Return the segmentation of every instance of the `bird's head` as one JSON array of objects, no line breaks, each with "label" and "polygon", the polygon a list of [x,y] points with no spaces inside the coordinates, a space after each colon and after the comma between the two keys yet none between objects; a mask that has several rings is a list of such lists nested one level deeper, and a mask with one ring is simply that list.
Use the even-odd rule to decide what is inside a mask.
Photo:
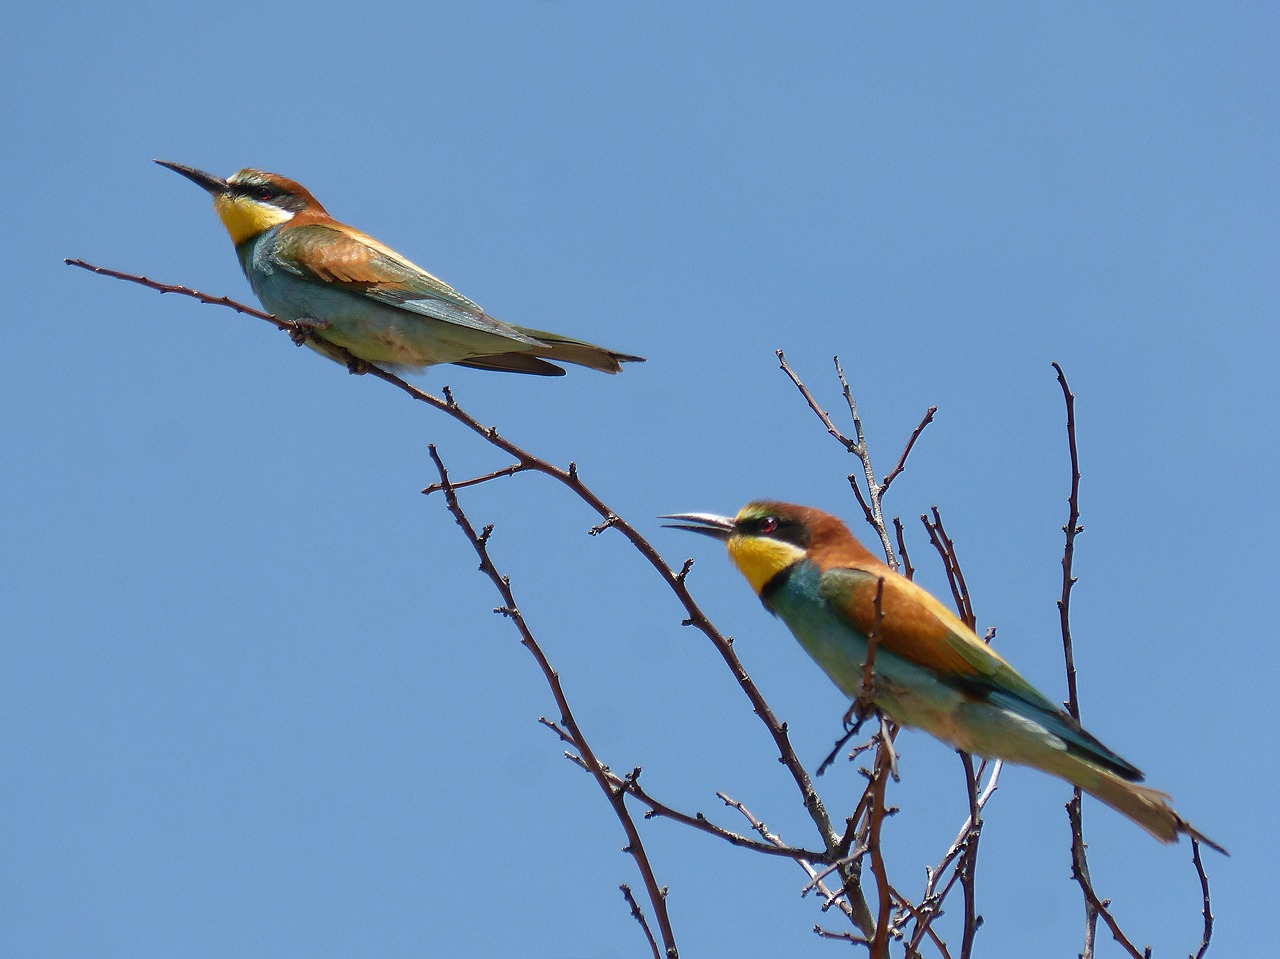
[{"label": "bird's head", "polygon": [[189,166],[161,160],[155,162],[180,174],[203,188],[213,196],[214,207],[235,245],[251,239],[274,226],[287,222],[303,211],[307,211],[327,216],[327,212],[306,188],[294,181],[280,175],[253,169],[242,169],[226,180]]},{"label": "bird's head", "polygon": [[734,518],[702,513],[673,514],[661,518],[681,521],[667,526],[700,533],[725,541],[731,560],[748,581],[757,595],[762,595],[768,584],[784,571],[806,558],[816,536],[820,537],[832,522],[848,536],[847,529],[834,517],[813,508],[775,501],[755,501],[745,505]]}]

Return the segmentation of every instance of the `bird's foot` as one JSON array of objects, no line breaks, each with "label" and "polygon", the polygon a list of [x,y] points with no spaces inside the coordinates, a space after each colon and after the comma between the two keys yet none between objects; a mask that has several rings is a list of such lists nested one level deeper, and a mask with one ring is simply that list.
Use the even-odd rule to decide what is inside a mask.
[{"label": "bird's foot", "polygon": [[288,331],[289,337],[298,347],[307,343],[315,333],[329,328],[331,324],[327,321],[309,317],[299,317],[292,321],[292,325]]},{"label": "bird's foot", "polygon": [[859,699],[855,699],[842,718],[844,728],[852,733],[856,733],[874,710],[874,706],[870,702]]},{"label": "bird's foot", "polygon": [[347,363],[348,372],[353,375],[363,375],[369,372],[374,367],[369,362],[357,357],[352,357]]}]

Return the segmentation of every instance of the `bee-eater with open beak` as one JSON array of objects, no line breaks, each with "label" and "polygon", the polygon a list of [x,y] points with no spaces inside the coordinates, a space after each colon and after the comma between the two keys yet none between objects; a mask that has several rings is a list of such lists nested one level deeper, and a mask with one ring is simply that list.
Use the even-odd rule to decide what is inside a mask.
[{"label": "bee-eater with open beak", "polygon": [[1176,814],[1164,793],[1135,784],[1143,778],[1139,770],[1097,740],[1023,678],[941,602],[873,556],[837,518],[813,508],[771,501],[750,502],[733,518],[704,514],[679,514],[662,518],[682,521],[672,526],[725,540],[730,557],[767,609],[783,620],[805,650],[845,694],[857,700],[862,689],[871,632],[876,636],[870,700],[900,725],[920,728],[958,749],[1039,769],[1076,785],[1134,821],[1166,844],[1183,832],[1225,853]]},{"label": "bee-eater with open beak", "polygon": [[472,368],[543,375],[564,375],[564,369],[547,360],[576,364],[615,374],[623,363],[644,360],[561,335],[507,324],[493,317],[453,288],[366,234],[333,219],[305,187],[281,175],[245,168],[226,180],[186,165],[156,160],[202,187],[213,197],[214,208],[231,237],[244,272],[254,292],[268,312],[305,330],[307,344],[332,359],[346,362],[330,345],[342,347],[359,360],[396,369],[418,370],[434,364],[451,363]]}]

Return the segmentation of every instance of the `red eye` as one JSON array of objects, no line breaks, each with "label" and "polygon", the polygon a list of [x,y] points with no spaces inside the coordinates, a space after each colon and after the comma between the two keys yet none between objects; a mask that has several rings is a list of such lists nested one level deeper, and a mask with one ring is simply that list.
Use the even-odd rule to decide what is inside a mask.
[{"label": "red eye", "polygon": [[761,520],[760,525],[760,532],[765,535],[773,533],[778,528],[778,521],[776,517],[768,516]]},{"label": "red eye", "polygon": [[262,187],[257,190],[257,198],[262,201],[270,201],[273,197],[273,191],[267,187]]}]

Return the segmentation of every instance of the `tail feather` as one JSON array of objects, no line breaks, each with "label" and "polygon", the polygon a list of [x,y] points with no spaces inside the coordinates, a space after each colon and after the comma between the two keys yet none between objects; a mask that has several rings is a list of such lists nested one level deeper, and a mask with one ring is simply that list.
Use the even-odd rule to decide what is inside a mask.
[{"label": "tail feather", "polygon": [[1109,772],[1094,768],[1094,776],[1080,777],[1088,781],[1076,783],[1096,798],[1132,820],[1159,841],[1169,843],[1176,842],[1180,834],[1185,834],[1225,855],[1230,855],[1224,848],[1195,829],[1172,808],[1169,796],[1157,790],[1127,781]]},{"label": "tail feather", "polygon": [[644,362],[644,358],[611,350],[583,341],[553,333],[518,326],[517,331],[541,341],[545,345],[528,349],[529,353],[550,360],[575,364],[608,373],[618,373],[621,369],[621,362]]},{"label": "tail feather", "polygon": [[566,374],[562,368],[526,353],[511,352],[477,357],[466,360],[456,361],[454,365],[477,369],[504,372],[511,372],[545,376],[562,376]]}]

